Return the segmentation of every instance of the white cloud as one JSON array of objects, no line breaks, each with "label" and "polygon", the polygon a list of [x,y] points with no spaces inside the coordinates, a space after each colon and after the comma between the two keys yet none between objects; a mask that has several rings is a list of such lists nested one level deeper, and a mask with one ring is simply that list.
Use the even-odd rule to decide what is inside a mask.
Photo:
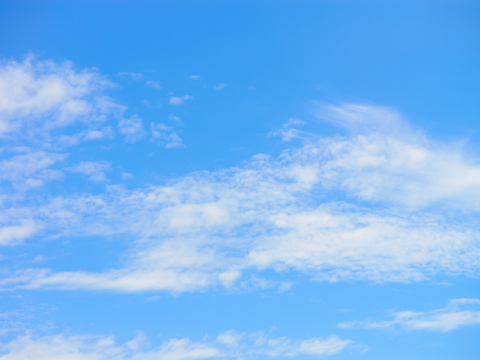
[{"label": "white cloud", "polygon": [[145,133],[142,122],[142,119],[136,115],[134,115],[128,119],[121,119],[118,125],[120,133],[125,135],[127,141],[132,142],[137,141],[144,137]]},{"label": "white cloud", "polygon": [[[415,207],[444,204],[470,210],[480,210],[480,166],[474,157],[468,157],[457,144],[441,144],[428,139],[419,132],[412,131],[407,122],[396,113],[387,109],[370,106],[348,104],[341,107],[326,107],[330,114],[328,118],[350,129],[354,133],[349,137],[341,137],[322,139],[316,144],[304,150],[311,151],[316,149],[321,157],[319,170],[324,185],[328,187],[337,187],[358,198],[371,201],[389,202]],[[323,117],[325,112],[320,111]]]},{"label": "white cloud", "polygon": [[8,159],[0,161],[0,179],[8,181],[14,184],[14,186],[21,189],[25,189],[37,187],[43,185],[44,181],[58,179],[63,176],[63,172],[60,170],[49,169],[55,164],[64,160],[68,156],[65,154],[59,154],[42,151],[38,151],[20,155],[16,155]]},{"label": "white cloud", "polygon": [[193,99],[193,97],[188,95],[186,95],[182,97],[170,97],[170,104],[175,106],[184,104],[185,102],[185,100],[189,100]]},{"label": "white cloud", "polygon": [[1,353],[0,359],[5,360],[25,360],[29,359],[44,360],[99,360],[108,359],[117,360],[126,359],[129,352],[127,346],[116,346],[112,337],[103,337],[72,335],[68,336],[61,335],[47,336],[37,339],[33,339],[28,335],[18,337],[10,342],[0,344]]},{"label": "white cloud", "polygon": [[187,78],[192,80],[196,80],[200,79],[200,76],[199,75],[191,75]]},{"label": "white cloud", "polygon": [[166,342],[157,350],[138,356],[139,359],[163,359],[167,360],[200,359],[217,358],[221,357],[221,352],[216,348],[208,343],[200,342],[192,342],[188,339],[173,339],[167,342]]},{"label": "white cloud", "polygon": [[93,140],[102,139],[104,135],[102,131],[96,130],[91,130],[85,135],[85,139],[89,140]]},{"label": "white cloud", "polygon": [[412,133],[407,121],[396,111],[389,108],[375,106],[364,104],[352,104],[346,103],[339,106],[329,105],[317,105],[314,114],[319,118],[323,120],[329,121],[346,129],[353,133],[379,133],[396,136],[396,137],[404,135],[411,137]]},{"label": "white cloud", "polygon": [[305,124],[305,122],[299,119],[291,118],[284,124],[280,130],[274,131],[269,134],[269,135],[276,136],[281,136],[283,142],[289,142],[295,139],[299,139],[304,133],[297,129],[296,130],[296,126]]},{"label": "white cloud", "polygon": [[18,225],[13,225],[0,227],[0,246],[10,246],[17,245],[23,243],[24,239],[28,238],[37,232],[41,227],[39,224],[32,220],[24,220]]},{"label": "white cloud", "polygon": [[106,126],[99,130],[91,130],[87,132],[84,138],[86,140],[98,140],[106,138],[110,138],[112,137],[114,132],[111,126]]},{"label": "white cloud", "polygon": [[74,167],[73,166],[71,170],[85,175],[88,175],[91,180],[98,182],[103,182],[108,180],[104,172],[110,171],[111,167],[109,163],[104,161],[93,162],[91,161],[82,161]]},{"label": "white cloud", "polygon": [[[324,339],[320,338],[313,338],[305,340],[292,340],[285,337],[275,338],[269,338],[261,333],[239,335],[232,331],[228,331],[218,336],[217,341],[212,342],[202,341],[191,341],[186,338],[169,340],[157,347],[149,349],[149,342],[140,331],[135,338],[121,345],[117,345],[114,338],[90,335],[51,335],[35,338],[30,335],[22,335],[7,343],[0,344],[0,360],[25,360],[29,359],[46,360],[123,360],[129,359],[136,360],[184,360],[238,358],[253,358],[266,355],[273,358],[282,357],[294,357],[303,355],[324,356],[337,354],[351,344],[351,340],[344,340],[334,335]],[[235,336],[242,343],[235,342],[221,341]]]},{"label": "white cloud", "polygon": [[13,60],[4,60],[0,62],[0,138],[15,146],[8,145],[0,150],[2,157],[0,161],[0,180],[11,183],[15,191],[25,193],[30,189],[40,187],[48,181],[64,178],[64,173],[58,164],[67,160],[66,148],[78,145],[83,141],[113,138],[114,133],[112,123],[119,121],[119,132],[125,136],[127,141],[135,141],[145,135],[140,118],[135,115],[128,119],[124,118],[126,107],[115,103],[105,95],[105,91],[115,85],[99,73],[97,69],[76,70],[71,62],[57,63],[51,60],[43,61],[31,55],[21,62]]},{"label": "white cloud", "polygon": [[243,334],[239,334],[235,331],[234,330],[230,330],[222,333],[218,335],[216,341],[222,344],[229,346],[239,346],[239,342],[243,340],[245,336]]},{"label": "white cloud", "polygon": [[214,85],[214,89],[217,90],[221,90],[227,87],[227,84],[223,83],[219,83],[218,85]]},{"label": "white cloud", "polygon": [[[137,115],[125,119],[126,107],[114,102],[105,94],[106,90],[117,85],[102,76],[96,68],[76,70],[71,62],[57,63],[51,60],[43,61],[32,55],[21,62],[4,60],[0,62],[0,136],[18,142],[32,143],[38,148],[65,147],[79,144],[81,140],[91,140],[112,137],[113,133],[112,126],[104,123],[109,122],[119,122],[120,133],[126,135],[127,141],[136,141],[144,135],[141,120]],[[139,79],[144,75],[133,73],[119,73],[118,75]],[[158,82],[147,81],[148,85],[158,88]]]},{"label": "white cloud", "polygon": [[[150,290],[163,290],[172,292],[195,291],[217,286],[233,287],[237,284],[249,284],[260,287],[278,285],[261,278],[262,271],[269,269],[279,272],[293,270],[307,274],[318,281],[366,280],[376,282],[396,281],[401,282],[423,281],[435,276],[478,275],[480,268],[480,234],[475,224],[451,218],[456,210],[477,209],[478,198],[473,196],[480,188],[474,182],[466,186],[458,181],[451,181],[448,189],[440,191],[443,181],[438,174],[450,175],[451,168],[462,167],[465,174],[478,172],[480,168],[459,150],[441,163],[442,149],[421,137],[405,134],[398,138],[388,132],[370,132],[356,135],[315,139],[312,135],[304,145],[284,151],[277,159],[261,154],[242,166],[211,172],[197,172],[158,186],[132,190],[110,185],[104,195],[78,195],[67,198],[58,198],[36,210],[37,217],[63,236],[121,236],[132,240],[130,256],[119,269],[106,269],[98,274],[81,271],[56,273],[48,270],[21,270],[0,281],[5,286],[23,286],[28,288],[101,289],[130,292]],[[360,205],[324,200],[344,190],[350,199],[366,200]],[[428,163],[414,164],[418,154],[428,153],[431,159],[437,159],[434,169]],[[171,129],[163,124],[156,124],[152,130],[164,134]],[[420,201],[417,187],[425,191]]]},{"label": "white cloud", "polygon": [[184,147],[183,141],[173,129],[173,128],[162,123],[156,124],[155,125],[152,121],[151,126],[152,137],[154,141],[155,140],[161,141],[165,144],[165,148],[179,148]]},{"label": "white cloud", "polygon": [[[0,134],[5,135],[14,132],[23,131],[24,136],[31,134],[34,128],[46,129],[65,126],[79,119],[88,121],[94,118],[100,119],[104,102],[100,97],[99,91],[112,86],[112,83],[102,76],[94,69],[88,69],[78,72],[73,69],[73,64],[66,62],[60,65],[50,61],[37,61],[34,56],[30,56],[20,63],[13,61],[3,61],[0,65]],[[24,130],[23,126],[27,126],[28,131]]]},{"label": "white cloud", "polygon": [[32,262],[41,262],[46,260],[47,258],[44,256],[40,254],[36,255],[32,260]]},{"label": "white cloud", "polygon": [[399,326],[408,330],[420,330],[446,332],[451,331],[464,326],[480,325],[480,299],[464,299],[454,299],[444,308],[422,312],[407,311],[393,312],[391,315],[392,320],[376,321],[355,321],[338,324],[338,327],[345,329],[357,327],[368,329],[384,329]]},{"label": "white cloud", "polygon": [[151,87],[155,89],[161,89],[161,86],[159,82],[157,81],[149,80],[145,82],[146,85]]},{"label": "white cloud", "polygon": [[349,340],[343,340],[337,336],[331,336],[325,339],[317,338],[300,341],[291,341],[290,339],[283,337],[275,339],[270,339],[267,341],[268,349],[263,349],[258,353],[267,355],[270,357],[293,357],[305,355],[316,356],[326,356],[338,354],[346,347],[353,342]]}]

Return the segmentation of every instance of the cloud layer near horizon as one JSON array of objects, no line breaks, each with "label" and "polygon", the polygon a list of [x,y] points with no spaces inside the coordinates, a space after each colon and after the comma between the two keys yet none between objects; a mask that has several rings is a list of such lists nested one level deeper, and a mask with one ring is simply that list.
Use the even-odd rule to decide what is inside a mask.
[{"label": "cloud layer near horizon", "polygon": [[138,333],[135,338],[121,345],[116,345],[114,337],[104,337],[89,335],[48,335],[37,339],[28,334],[22,335],[7,343],[0,344],[0,360],[25,360],[29,359],[46,360],[146,360],[150,359],[163,360],[178,360],[240,358],[255,358],[265,356],[270,358],[293,357],[304,355],[320,357],[338,354],[353,342],[349,340],[344,340],[335,335],[324,338],[311,338],[303,340],[294,340],[284,337],[272,337],[262,332],[247,334],[230,330],[220,334],[214,341],[191,341],[186,338],[168,340],[161,345],[152,349],[148,341],[142,333]]}]

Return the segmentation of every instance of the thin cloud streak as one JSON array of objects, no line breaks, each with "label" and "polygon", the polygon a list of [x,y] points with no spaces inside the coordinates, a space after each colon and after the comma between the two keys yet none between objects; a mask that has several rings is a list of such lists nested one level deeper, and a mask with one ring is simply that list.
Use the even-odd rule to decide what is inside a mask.
[{"label": "thin cloud streak", "polygon": [[335,335],[324,338],[312,338],[304,340],[294,340],[284,337],[272,338],[261,332],[246,334],[240,334],[230,330],[221,334],[213,341],[191,341],[187,338],[169,339],[156,348],[151,348],[147,339],[142,332],[138,332],[135,338],[121,345],[117,345],[113,336],[107,337],[91,335],[49,335],[34,339],[30,334],[21,335],[7,343],[0,344],[1,360],[35,359],[40,360],[74,360],[125,360],[129,359],[136,360],[159,359],[170,360],[242,358],[255,358],[266,355],[272,358],[285,357],[295,357],[305,355],[320,357],[338,354],[353,343],[351,340],[344,340]]},{"label": "thin cloud streak", "polygon": [[336,326],[343,329],[359,328],[370,329],[387,329],[397,327],[401,327],[408,330],[420,330],[446,332],[454,330],[461,327],[467,326],[480,325],[480,299],[467,299],[464,298],[451,300],[445,308],[423,312],[406,311],[394,312],[391,315],[392,320],[374,321],[356,321],[340,323]]}]

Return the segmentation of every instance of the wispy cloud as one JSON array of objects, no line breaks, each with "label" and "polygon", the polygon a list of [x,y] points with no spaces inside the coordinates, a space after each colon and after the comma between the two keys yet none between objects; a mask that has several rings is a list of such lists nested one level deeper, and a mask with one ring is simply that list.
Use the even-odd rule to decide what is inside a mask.
[{"label": "wispy cloud", "polygon": [[63,172],[58,169],[51,169],[52,166],[63,161],[67,158],[67,154],[59,154],[42,151],[36,151],[32,152],[27,152],[26,154],[16,155],[5,160],[0,161],[0,180],[5,180],[11,182],[16,188],[25,189],[34,188],[43,185],[44,182],[50,180],[59,179],[63,177]]},{"label": "wispy cloud", "polygon": [[480,299],[467,299],[463,298],[451,300],[445,308],[423,312],[406,311],[394,312],[389,316],[391,320],[375,321],[368,320],[364,321],[355,321],[343,323],[339,323],[337,326],[344,329],[349,329],[357,327],[368,329],[384,329],[396,327],[401,327],[410,330],[421,330],[445,332],[451,331],[464,326],[480,325]]},{"label": "wispy cloud", "polygon": [[[38,61],[34,56],[30,56],[20,63],[13,60],[0,62],[0,134],[4,136],[9,134],[22,132],[23,136],[32,136],[40,134],[49,129],[67,126],[71,123],[93,118],[101,119],[109,105],[110,109],[114,104],[102,97],[101,91],[114,85],[109,80],[102,76],[95,69],[86,69],[82,71],[76,71],[71,63],[57,64],[51,61]],[[28,122],[28,132],[23,128]]]},{"label": "wispy cloud", "polygon": [[160,141],[165,143],[165,148],[179,148],[184,147],[183,141],[173,129],[173,127],[167,126],[162,123],[157,124],[151,123],[152,140],[156,141]]},{"label": "wispy cloud", "polygon": [[114,133],[114,132],[111,126],[106,126],[101,129],[97,130],[89,130],[86,134],[84,138],[86,140],[98,140],[108,138],[112,138]]},{"label": "wispy cloud", "polygon": [[[137,141],[145,135],[141,119],[137,116],[125,117],[126,107],[113,101],[106,95],[106,91],[116,85],[103,76],[95,69],[77,70],[71,62],[57,63],[51,60],[43,61],[33,55],[20,62],[13,60],[4,60],[0,62],[0,138],[7,142],[6,146],[0,149],[1,154],[0,167],[0,181],[5,185],[11,184],[16,192],[26,192],[30,189],[42,186],[48,181],[63,179],[65,174],[61,166],[68,166],[67,151],[85,141],[114,139],[116,133],[114,127],[118,127],[118,133],[125,136],[126,141]],[[142,74],[124,73],[122,75],[138,77]],[[19,153],[18,149],[25,149]],[[11,191],[8,196],[13,196]]]},{"label": "wispy cloud", "polygon": [[300,139],[304,133],[297,128],[306,123],[300,119],[290,118],[286,123],[282,125],[281,129],[269,133],[269,135],[274,136],[281,136],[283,142],[289,142],[295,139]]},{"label": "wispy cloud", "polygon": [[193,99],[193,97],[188,95],[186,95],[182,97],[170,97],[170,104],[176,106],[181,105],[185,103],[185,100],[189,100]]},{"label": "wispy cloud", "polygon": [[354,134],[381,133],[401,137],[404,135],[411,138],[414,135],[407,121],[398,112],[393,109],[365,104],[355,104],[345,103],[340,105],[326,105],[316,104],[314,111],[314,115],[323,120],[325,120],[342,127]]},{"label": "wispy cloud", "polygon": [[25,219],[20,221],[20,223],[16,225],[9,225],[0,227],[0,246],[11,246],[21,244],[27,238],[31,236],[37,232],[41,228],[40,224],[30,219]]},{"label": "wispy cloud", "polygon": [[80,173],[89,176],[90,179],[97,182],[104,182],[108,180],[105,173],[111,171],[111,167],[109,163],[104,161],[99,161],[95,162],[89,161],[81,161],[80,163],[71,168],[72,171]]},{"label": "wispy cloud", "polygon": [[200,79],[200,76],[198,75],[191,75],[187,78],[191,80],[196,80]]},{"label": "wispy cloud", "polygon": [[129,118],[124,118],[120,120],[118,124],[119,132],[125,136],[126,141],[130,142],[134,142],[142,139],[145,135],[145,131],[143,127],[142,119],[139,116],[135,115]]},{"label": "wispy cloud", "polygon": [[458,144],[439,143],[428,139],[419,131],[412,130],[409,124],[397,113],[384,108],[362,105],[346,104],[340,107],[326,106],[316,112],[321,116],[342,125],[351,131],[350,137],[323,139],[324,160],[322,166],[322,176],[325,187],[337,187],[356,197],[364,200],[394,203],[415,207],[446,204],[473,210],[480,210],[480,202],[473,199],[480,199],[480,167],[474,156],[468,156]]},{"label": "wispy cloud", "polygon": [[157,81],[156,81],[149,80],[145,82],[146,85],[151,87],[155,89],[161,89],[161,86],[159,82]]},{"label": "wispy cloud", "polygon": [[[423,281],[435,275],[478,274],[480,267],[479,231],[474,225],[447,220],[456,205],[461,204],[458,211],[475,210],[478,204],[476,197],[464,195],[480,192],[480,181],[473,179],[468,184],[451,180],[449,188],[441,189],[444,182],[439,173],[451,178],[451,168],[463,168],[463,174],[476,173],[480,168],[470,161],[461,150],[450,154],[450,160],[436,161],[433,168],[417,154],[428,154],[427,159],[440,159],[444,154],[443,147],[416,136],[395,137],[395,133],[380,131],[366,134],[320,138],[312,136],[301,146],[287,150],[276,159],[259,154],[243,166],[211,172],[197,172],[163,185],[131,190],[110,185],[106,194],[58,198],[40,210],[44,222],[65,236],[94,236],[121,235],[133,239],[130,258],[121,268],[95,273],[81,271],[56,273],[49,270],[20,270],[1,281],[4,286],[15,285],[31,288],[102,289],[131,292],[150,290],[164,290],[172,292],[193,291],[221,285],[231,287],[254,278],[261,279],[262,270],[270,269],[280,272],[289,269],[308,274],[318,281],[366,280],[376,282],[396,281],[401,282]],[[164,124],[151,124],[153,135],[166,142],[181,143],[170,136],[172,129]],[[364,200],[362,205],[324,200],[323,196],[343,190],[354,199]],[[432,207],[434,203],[450,205],[445,212],[442,206]],[[417,188],[423,188],[425,193],[420,201]],[[392,209],[383,208],[382,203],[394,205]],[[429,192],[428,185],[437,189]]]},{"label": "wispy cloud", "polygon": [[74,359],[78,360],[105,359],[121,360],[134,359],[173,359],[177,360],[198,359],[255,358],[266,355],[272,358],[285,357],[295,357],[304,355],[317,356],[326,356],[338,354],[353,342],[349,340],[344,340],[334,335],[324,338],[312,338],[304,340],[293,340],[285,337],[271,338],[260,332],[251,334],[238,334],[233,331],[228,331],[219,335],[215,341],[192,341],[186,338],[171,339],[152,349],[147,339],[143,333],[139,332],[135,338],[121,345],[117,345],[114,338],[91,335],[49,335],[38,338],[28,335],[22,335],[9,342],[0,344],[1,354],[0,359],[5,360],[22,359],[53,360]]},{"label": "wispy cloud", "polygon": [[[120,133],[125,134],[131,139],[134,134],[139,135],[138,115],[126,120],[124,115],[126,107],[113,101],[106,95],[105,91],[116,85],[103,76],[95,69],[89,69],[77,70],[72,63],[66,62],[59,64],[52,61],[42,61],[33,55],[28,57],[22,62],[17,62],[13,60],[0,62],[0,137],[15,138],[16,142],[33,142],[47,146],[69,146],[78,144],[81,139],[87,140],[104,138],[113,136],[112,126],[104,123],[110,121],[119,122]],[[128,73],[119,73],[119,75],[126,75],[139,78],[142,74]],[[146,82],[152,86],[157,87],[157,82]],[[66,130],[75,128],[76,134]],[[58,134],[60,129],[64,129],[63,134]],[[78,132],[79,124],[83,128]]]},{"label": "wispy cloud", "polygon": [[217,90],[221,90],[227,87],[227,84],[223,83],[218,83],[220,84],[214,85],[214,89]]}]

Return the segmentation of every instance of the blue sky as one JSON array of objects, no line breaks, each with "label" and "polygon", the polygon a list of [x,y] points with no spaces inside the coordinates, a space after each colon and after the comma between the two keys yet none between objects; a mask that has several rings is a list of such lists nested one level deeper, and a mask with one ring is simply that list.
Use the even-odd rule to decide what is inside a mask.
[{"label": "blue sky", "polygon": [[0,6],[0,214],[0,359],[177,359],[430,359],[477,359],[480,318],[480,161],[480,98],[479,4],[472,1],[419,2],[277,1],[49,2],[1,1]]}]

